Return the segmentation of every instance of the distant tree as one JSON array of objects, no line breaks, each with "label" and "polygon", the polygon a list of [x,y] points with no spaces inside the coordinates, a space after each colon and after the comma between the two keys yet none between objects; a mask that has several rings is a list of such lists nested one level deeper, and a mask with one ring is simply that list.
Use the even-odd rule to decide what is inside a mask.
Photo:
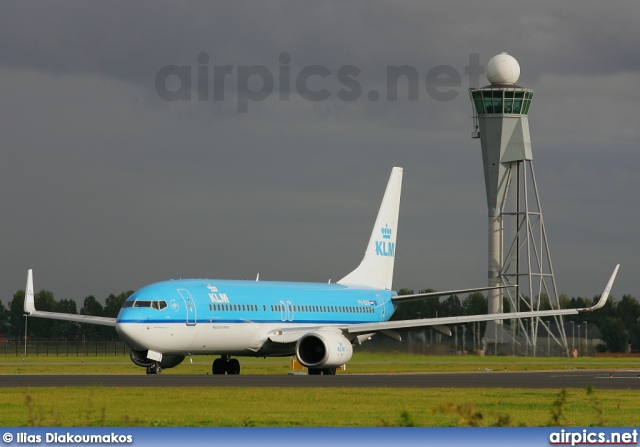
[{"label": "distant tree", "polygon": [[558,300],[560,307],[561,308],[565,309],[566,308],[570,308],[571,306],[569,297],[565,294],[561,294],[558,296]]},{"label": "distant tree", "polygon": [[[479,292],[475,292],[470,294],[463,300],[462,305],[465,315],[477,315],[484,314],[488,313],[488,300],[483,294]],[[487,322],[480,322],[479,330],[481,334],[484,333],[486,326]],[[467,330],[473,330],[475,326],[474,327],[474,323],[466,323]]]},{"label": "distant tree", "polygon": [[0,300],[0,334],[4,334],[9,332],[10,328],[10,322],[9,311]]},{"label": "distant tree", "polygon": [[103,307],[96,299],[93,295],[89,295],[91,296],[86,297],[83,303],[83,305],[80,311],[81,315],[103,316]]},{"label": "distant tree", "polygon": [[[55,323],[55,320],[40,318],[29,318],[28,321],[27,335],[30,340],[37,340],[48,339],[52,337]],[[57,305],[53,292],[42,290],[34,294],[34,302],[37,310],[51,312],[56,312]],[[20,310],[22,314],[21,320],[21,325],[24,329],[25,320],[24,315],[24,309],[23,306]]]},{"label": "distant tree", "polygon": [[640,349],[640,304],[632,295],[625,294],[619,302],[616,303],[616,312],[618,316],[623,322],[626,328],[629,332],[630,341],[633,349]]},{"label": "distant tree", "polygon": [[[92,294],[84,299],[83,305],[80,311],[81,315],[103,316],[103,307]],[[104,332],[99,325],[91,324],[81,324],[81,330],[86,340],[96,340],[101,339]]]},{"label": "distant tree", "polygon": [[[54,323],[52,333],[53,338],[57,340],[67,340],[75,338],[79,330],[79,324],[75,322],[59,320],[54,320]],[[71,314],[77,314],[77,306],[75,300],[63,299],[58,301],[56,307],[56,312]]]},{"label": "distant tree", "polygon": [[628,295],[623,295],[622,299],[616,303],[616,312],[618,316],[623,322],[626,328],[631,331],[637,333],[640,319],[640,304],[633,296],[626,294]]},{"label": "distant tree", "polygon": [[[398,307],[391,319],[394,320],[416,319],[423,318],[434,318],[439,315],[439,302],[438,298],[427,298],[403,303],[398,305]],[[398,293],[400,295],[410,295],[414,294],[413,290],[407,289],[400,289]],[[425,289],[416,293],[429,293],[434,292],[434,289]]]},{"label": "distant tree", "polygon": [[600,330],[602,335],[602,340],[603,340],[608,352],[626,352],[628,347],[629,339],[628,333],[623,322],[620,318],[607,317],[600,326]]},{"label": "distant tree", "polygon": [[451,295],[439,304],[442,311],[442,315],[440,316],[446,317],[464,315],[464,309],[457,295]]},{"label": "distant tree", "polygon": [[475,292],[468,295],[462,302],[462,306],[466,315],[470,315],[485,314],[488,312],[488,303],[487,299],[483,294],[479,292]]},{"label": "distant tree", "polygon": [[9,316],[10,332],[14,337],[18,337],[20,333],[24,334],[24,302],[25,292],[22,290],[18,290],[14,295],[12,300],[9,304]]}]

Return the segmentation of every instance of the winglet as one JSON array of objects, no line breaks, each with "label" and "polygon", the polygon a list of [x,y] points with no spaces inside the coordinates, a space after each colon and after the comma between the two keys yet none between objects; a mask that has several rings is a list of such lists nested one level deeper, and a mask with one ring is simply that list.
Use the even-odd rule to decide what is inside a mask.
[{"label": "winglet", "polygon": [[33,276],[32,269],[29,269],[28,272],[27,282],[25,290],[24,311],[26,314],[30,314],[36,312],[34,301],[34,297]]},{"label": "winglet", "polygon": [[620,264],[618,264],[615,268],[601,296],[598,302],[593,306],[589,308],[578,309],[578,311],[584,312],[585,311],[593,311],[601,308],[605,305],[609,295],[611,289],[617,274]]}]

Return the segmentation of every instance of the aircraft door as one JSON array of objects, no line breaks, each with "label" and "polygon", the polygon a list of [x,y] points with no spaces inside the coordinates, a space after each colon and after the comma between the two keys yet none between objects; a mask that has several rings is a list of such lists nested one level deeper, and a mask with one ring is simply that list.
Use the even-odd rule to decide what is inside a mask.
[{"label": "aircraft door", "polygon": [[197,310],[193,299],[190,293],[187,289],[177,289],[182,298],[185,304],[186,310],[186,326],[195,326],[197,319]]},{"label": "aircraft door", "polygon": [[287,301],[286,304],[282,299],[279,303],[281,315],[281,321],[293,321],[294,315],[294,307],[291,301]]},{"label": "aircraft door", "polygon": [[289,321],[293,321],[294,319],[294,307],[291,301],[287,301],[288,315],[288,319]]}]

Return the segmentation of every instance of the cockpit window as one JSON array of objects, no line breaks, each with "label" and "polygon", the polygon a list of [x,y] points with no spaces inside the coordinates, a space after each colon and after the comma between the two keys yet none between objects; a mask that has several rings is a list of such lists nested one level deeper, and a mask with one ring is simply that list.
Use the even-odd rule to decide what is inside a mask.
[{"label": "cockpit window", "polygon": [[124,307],[150,308],[152,308],[157,310],[161,310],[167,307],[167,303],[163,300],[154,301],[144,300],[136,300],[132,302],[126,301],[123,306]]},{"label": "cockpit window", "polygon": [[151,307],[152,301],[138,300],[136,300],[133,307]]}]

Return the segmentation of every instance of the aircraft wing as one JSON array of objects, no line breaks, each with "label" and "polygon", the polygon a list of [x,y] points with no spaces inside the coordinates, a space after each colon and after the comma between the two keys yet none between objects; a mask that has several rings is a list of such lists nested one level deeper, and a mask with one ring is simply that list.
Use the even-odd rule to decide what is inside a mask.
[{"label": "aircraft wing", "polygon": [[77,314],[70,314],[40,311],[35,311],[33,312],[28,312],[28,317],[38,317],[42,318],[53,319],[83,323],[111,326],[115,327],[116,323],[116,318],[103,317]]},{"label": "aircraft wing", "polygon": [[31,268],[28,273],[27,283],[25,293],[24,308],[24,312],[30,316],[43,318],[77,322],[110,326],[116,326],[116,319],[114,318],[74,314],[59,313],[43,311],[36,311],[34,301],[33,274]]},{"label": "aircraft wing", "polygon": [[341,327],[343,332],[356,335],[382,332],[388,335],[392,338],[397,338],[391,331],[414,328],[453,325],[462,323],[520,318],[542,317],[568,315],[574,315],[583,312],[593,311],[599,309],[605,305],[619,268],[619,263],[615,268],[599,300],[594,306],[587,308],[568,309],[537,311],[519,312],[462,316],[407,320],[381,322],[345,325]]}]

